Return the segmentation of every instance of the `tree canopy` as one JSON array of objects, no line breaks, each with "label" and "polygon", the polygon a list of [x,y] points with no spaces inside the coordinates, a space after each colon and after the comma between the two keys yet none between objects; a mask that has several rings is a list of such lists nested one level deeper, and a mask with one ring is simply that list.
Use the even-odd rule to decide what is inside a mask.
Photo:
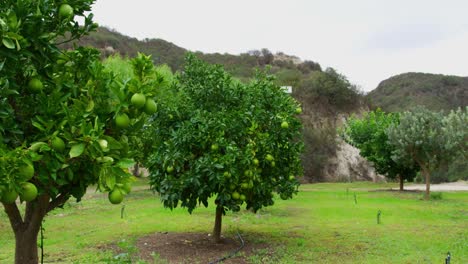
[{"label": "tree canopy", "polygon": [[212,196],[217,207],[217,216],[229,210],[238,211],[243,204],[255,211],[265,206],[273,204],[275,191],[284,199],[290,198],[297,190],[298,182],[294,177],[301,175],[300,159],[299,155],[302,149],[301,132],[301,124],[296,114],[300,112],[299,104],[274,83],[272,77],[260,71],[252,82],[245,84],[236,81],[219,66],[207,64],[189,54],[183,71],[166,95],[159,96],[159,102],[163,107],[155,116],[148,129],[150,133],[146,138],[154,148],[154,154],[148,159],[146,164],[150,169],[151,184],[154,190],[158,191],[165,206],[171,208],[181,205],[191,212],[200,204],[207,206]]},{"label": "tree canopy", "polygon": [[404,112],[401,116],[399,124],[392,125],[388,129],[388,135],[390,144],[394,146],[393,157],[394,161],[416,162],[421,169],[426,181],[426,199],[429,199],[430,187],[430,175],[442,165],[450,162],[461,153],[466,156],[468,145],[468,117],[467,112],[468,108],[451,111],[449,115],[444,115],[443,112],[433,112],[422,107],[419,107],[412,111]]},{"label": "tree canopy", "polygon": [[399,124],[399,113],[386,113],[379,109],[366,113],[362,118],[352,117],[348,120],[343,132],[343,139],[360,150],[360,155],[364,157],[371,162],[378,173],[382,174],[391,179],[399,178],[400,182],[400,189],[403,190],[403,181],[413,179],[419,169],[416,163],[405,160],[400,160],[397,162],[392,158],[395,147],[388,142],[388,137],[387,130],[390,126]]},{"label": "tree canopy", "polygon": [[[148,57],[141,55],[133,60],[132,67],[135,75],[129,79],[123,79],[101,64],[99,52],[95,49],[79,47],[64,52],[57,47],[60,43],[76,39],[96,28],[90,11],[93,0],[69,1],[65,3],[43,0],[35,1],[21,0],[17,1],[1,1],[0,10],[0,198],[16,238],[15,263],[37,263],[37,236],[42,220],[48,212],[63,205],[69,198],[74,197],[79,201],[85,193],[88,186],[96,184],[101,191],[108,192],[110,202],[116,204],[122,202],[124,196],[129,192],[132,179],[128,171],[136,154],[132,146],[134,135],[138,133],[149,114],[154,113],[154,107],[148,110],[148,105],[154,106],[155,102],[151,98],[160,81],[152,74],[153,64]],[[77,17],[82,17],[83,22],[80,26]],[[21,204],[16,202],[19,194]]]}]

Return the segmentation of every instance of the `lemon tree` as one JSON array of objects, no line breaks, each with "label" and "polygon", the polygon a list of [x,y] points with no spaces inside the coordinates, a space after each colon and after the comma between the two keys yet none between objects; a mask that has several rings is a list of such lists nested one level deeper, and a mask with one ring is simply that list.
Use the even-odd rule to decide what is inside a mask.
[{"label": "lemon tree", "polygon": [[[113,204],[119,204],[130,190],[132,177],[128,170],[139,151],[133,145],[150,113],[155,113],[154,91],[162,80],[156,76],[154,67],[150,58],[141,54],[129,63],[133,74],[122,74],[102,64],[98,50],[80,47],[73,50],[61,51],[58,44],[76,39],[96,28],[92,20],[91,5],[94,1],[88,0],[49,1],[45,0],[5,0],[0,6],[0,200],[7,215],[16,239],[15,263],[37,263],[37,236],[42,221],[48,212],[63,205],[70,198],[81,199],[89,185],[97,185],[100,191],[109,192],[109,201]],[[136,106],[131,99],[136,94],[143,95]],[[80,26],[77,21],[79,16],[83,22]],[[145,109],[147,101],[150,106]]]},{"label": "lemon tree", "polygon": [[192,55],[188,55],[185,67],[173,86],[158,97],[161,107],[147,127],[146,144],[153,146],[153,153],[146,159],[145,166],[149,168],[152,188],[160,193],[162,201],[166,207],[173,208],[179,205],[188,208],[190,213],[199,205],[207,206],[212,196],[216,207],[214,234],[215,241],[220,241],[222,215],[230,210],[239,211],[244,206],[255,211],[265,206],[273,205],[275,197],[289,199],[297,190],[299,183],[296,178],[302,173],[299,157],[302,149],[301,132],[301,124],[297,116],[298,103],[273,82],[273,77],[261,72],[248,85],[235,80],[219,66],[208,65]]}]

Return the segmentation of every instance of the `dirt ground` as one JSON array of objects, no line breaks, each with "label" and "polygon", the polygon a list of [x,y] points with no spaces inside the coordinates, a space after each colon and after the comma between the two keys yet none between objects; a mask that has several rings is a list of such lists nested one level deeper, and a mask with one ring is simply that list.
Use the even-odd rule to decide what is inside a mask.
[{"label": "dirt ground", "polygon": [[[241,242],[235,234],[232,238],[224,238],[222,243],[214,243],[212,237],[207,234],[197,233],[179,233],[160,232],[142,237],[137,240],[136,245],[139,251],[138,254],[140,259],[152,264],[155,259],[154,255],[157,254],[156,260],[166,261],[169,263],[216,263],[217,260],[231,254],[241,247]],[[243,235],[244,247],[234,256],[223,261],[222,263],[249,263],[248,257],[254,254],[259,250],[265,250],[270,251],[274,249],[265,243],[252,242],[249,236]]]},{"label": "dirt ground", "polygon": [[[458,182],[447,183],[435,184],[431,184],[430,186],[430,190],[433,191],[468,191],[468,182],[466,181],[456,181]],[[404,186],[405,191],[406,190],[416,190],[425,191],[427,185],[423,184],[411,184],[413,185]],[[393,189],[397,189],[399,188],[395,188]]]}]

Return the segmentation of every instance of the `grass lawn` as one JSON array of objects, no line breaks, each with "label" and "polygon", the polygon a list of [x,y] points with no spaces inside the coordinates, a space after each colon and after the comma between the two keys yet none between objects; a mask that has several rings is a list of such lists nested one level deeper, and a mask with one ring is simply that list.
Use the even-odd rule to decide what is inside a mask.
[{"label": "grass lawn", "polygon": [[[393,184],[353,183],[324,183],[302,185],[299,193],[294,199],[285,201],[278,199],[274,206],[266,208],[256,214],[243,210],[237,213],[229,212],[223,220],[223,235],[234,237],[237,230],[247,236],[256,238],[251,243],[268,243],[274,248],[273,253],[261,250],[249,257],[250,263],[443,263],[448,251],[452,254],[452,263],[468,263],[468,192],[448,192],[442,194],[442,199],[427,201],[421,200],[422,193],[413,192],[377,191],[397,186]],[[125,240],[130,243],[140,236],[156,232],[193,232],[210,233],[214,222],[214,207],[196,209],[192,215],[183,209],[168,210],[163,208],[158,196],[147,190],[145,182],[140,181],[125,201],[124,218],[121,218],[122,205],[114,206],[109,203],[105,194],[90,192],[81,203],[69,202],[66,206],[51,213],[45,220],[45,259],[47,263],[108,263],[115,253],[104,249],[106,245]],[[0,263],[13,263],[14,240],[7,217],[1,208],[0,217]],[[377,224],[377,212],[381,211],[381,223]]]}]

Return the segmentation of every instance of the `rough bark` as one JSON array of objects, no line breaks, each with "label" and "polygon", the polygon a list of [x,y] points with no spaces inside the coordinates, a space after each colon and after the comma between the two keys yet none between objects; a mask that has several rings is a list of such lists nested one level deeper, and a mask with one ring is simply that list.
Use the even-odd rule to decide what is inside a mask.
[{"label": "rough bark", "polygon": [[223,207],[221,206],[217,206],[216,210],[215,223],[213,231],[213,238],[216,243],[220,243],[221,241],[221,233],[222,221]]},{"label": "rough bark", "polygon": [[50,197],[47,195],[42,195],[37,197],[34,201],[27,202],[24,217],[22,217],[16,203],[10,204],[4,204],[5,211],[7,214],[13,231],[15,236],[15,264],[38,264],[38,256],[37,239],[41,224],[45,216],[52,208],[49,208],[50,202],[49,203]]}]

